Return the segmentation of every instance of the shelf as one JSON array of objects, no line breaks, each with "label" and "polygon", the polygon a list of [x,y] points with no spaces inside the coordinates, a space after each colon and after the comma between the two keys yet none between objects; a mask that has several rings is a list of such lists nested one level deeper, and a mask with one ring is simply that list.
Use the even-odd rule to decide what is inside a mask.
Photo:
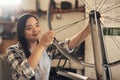
[{"label": "shelf", "polygon": [[[80,12],[84,13],[85,11],[85,6],[84,5],[76,9],[72,8],[74,9],[60,9],[60,8],[52,10],[52,13],[62,13],[75,12]],[[20,14],[27,13],[37,14],[37,11],[35,10],[24,10],[20,12]],[[44,14],[47,14],[47,11],[42,11],[44,10],[40,11]]]},{"label": "shelf", "polygon": [[52,14],[53,13],[62,13],[75,12],[85,12],[85,8],[80,8],[76,9],[65,9],[67,10],[63,9],[57,9],[53,10]]},{"label": "shelf", "polygon": [[26,13],[37,14],[37,11],[35,10],[23,10],[18,14],[20,15],[24,13]]},{"label": "shelf", "polygon": [[8,21],[0,21],[0,24],[4,25],[7,24],[7,25],[10,24],[16,24],[14,22]]}]

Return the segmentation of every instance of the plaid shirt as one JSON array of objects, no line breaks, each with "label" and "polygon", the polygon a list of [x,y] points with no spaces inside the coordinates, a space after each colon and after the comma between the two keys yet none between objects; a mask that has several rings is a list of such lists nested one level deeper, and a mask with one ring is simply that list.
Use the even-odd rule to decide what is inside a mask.
[{"label": "plaid shirt", "polygon": [[15,45],[11,46],[7,49],[7,53],[6,58],[8,62],[9,64],[10,62],[12,74],[12,79],[15,80],[20,80],[21,77],[21,80],[24,79],[22,80],[27,80],[31,78],[31,77],[35,75],[35,73],[33,69],[32,69],[28,63],[27,58],[26,58],[22,48],[19,44],[17,44]]},{"label": "plaid shirt", "polygon": [[[17,45],[10,46],[7,50],[7,53],[6,58],[8,62],[9,64],[10,62],[12,74],[12,79],[15,80],[28,80],[32,77],[35,76],[36,78],[36,80],[48,80],[50,68],[51,63],[51,59],[47,52],[46,53],[46,49],[44,52],[40,60],[36,69],[34,71],[28,63],[27,58],[26,58],[22,48],[19,44],[15,44]],[[66,40],[60,44],[64,45],[62,46],[65,48],[69,51],[70,51],[68,48],[67,44],[69,40]]]}]

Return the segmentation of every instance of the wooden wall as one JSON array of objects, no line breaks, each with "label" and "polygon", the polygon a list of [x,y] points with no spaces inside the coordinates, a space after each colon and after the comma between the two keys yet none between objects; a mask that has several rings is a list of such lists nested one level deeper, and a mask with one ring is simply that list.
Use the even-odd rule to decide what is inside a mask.
[{"label": "wooden wall", "polygon": [[0,55],[2,55],[6,54],[6,50],[9,46],[17,43],[17,40],[15,39],[3,39],[2,43],[0,45]]}]

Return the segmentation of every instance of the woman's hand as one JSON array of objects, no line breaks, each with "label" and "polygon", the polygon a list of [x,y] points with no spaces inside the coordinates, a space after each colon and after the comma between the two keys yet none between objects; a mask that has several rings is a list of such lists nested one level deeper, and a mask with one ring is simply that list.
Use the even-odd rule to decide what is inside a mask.
[{"label": "woman's hand", "polygon": [[52,43],[54,39],[55,33],[55,31],[49,31],[44,34],[43,35],[40,40],[40,43],[38,44],[44,45],[42,46],[46,47]]}]

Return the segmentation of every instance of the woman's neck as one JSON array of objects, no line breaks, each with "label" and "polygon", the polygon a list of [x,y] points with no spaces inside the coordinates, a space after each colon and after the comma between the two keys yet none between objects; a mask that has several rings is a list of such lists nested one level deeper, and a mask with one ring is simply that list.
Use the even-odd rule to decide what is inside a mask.
[{"label": "woman's neck", "polygon": [[32,53],[36,47],[37,45],[37,41],[33,42],[28,43],[30,44],[30,52]]}]

